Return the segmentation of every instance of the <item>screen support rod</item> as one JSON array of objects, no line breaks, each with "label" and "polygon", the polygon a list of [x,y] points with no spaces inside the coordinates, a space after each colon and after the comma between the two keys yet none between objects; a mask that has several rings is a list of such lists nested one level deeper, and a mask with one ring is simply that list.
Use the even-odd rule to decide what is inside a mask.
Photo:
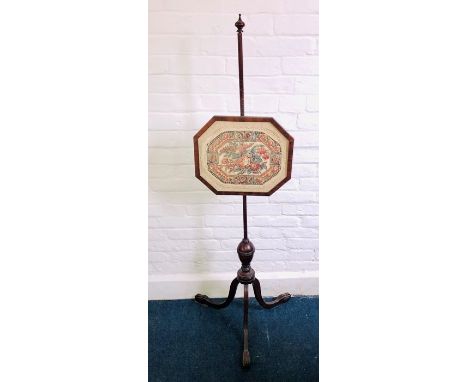
[{"label": "screen support rod", "polygon": [[[241,14],[239,14],[239,18],[235,25],[237,27],[238,49],[238,57],[239,79],[239,86],[240,108],[240,116],[245,116],[244,101],[244,92],[243,69],[243,57],[242,34],[242,30],[245,24],[241,18]],[[243,195],[243,219],[244,239],[248,239],[247,230],[247,199],[246,195]]]},{"label": "screen support rod", "polygon": [[235,25],[237,27],[238,49],[238,56],[239,78],[239,84],[240,106],[240,115],[244,117],[244,92],[243,69],[243,57],[242,34],[242,30],[245,25],[241,18],[241,14],[239,14],[239,18]]}]

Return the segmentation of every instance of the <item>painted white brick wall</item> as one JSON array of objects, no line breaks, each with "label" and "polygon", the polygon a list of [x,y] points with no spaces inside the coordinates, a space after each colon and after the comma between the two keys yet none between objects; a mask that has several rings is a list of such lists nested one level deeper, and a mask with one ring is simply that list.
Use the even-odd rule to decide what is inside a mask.
[{"label": "painted white brick wall", "polygon": [[[252,264],[259,279],[272,278],[263,288],[266,295],[276,293],[283,285],[275,284],[274,280],[303,275],[316,275],[318,270],[318,0],[258,0],[254,1],[214,0],[149,0],[149,298],[187,298],[198,292],[222,296],[226,294],[230,282],[239,267],[236,248],[242,236],[242,196],[216,196],[194,177],[192,138],[194,134],[214,115],[239,115],[236,21],[239,12],[246,24],[243,37],[244,48],[245,115],[273,116],[295,139],[292,179],[271,197],[248,197],[249,235],[257,250]],[[309,278],[296,277],[297,284],[289,282],[287,288],[293,293],[310,293],[311,285],[300,285]],[[315,282],[311,293],[319,293]],[[185,281],[193,283],[188,286],[180,287]]]}]

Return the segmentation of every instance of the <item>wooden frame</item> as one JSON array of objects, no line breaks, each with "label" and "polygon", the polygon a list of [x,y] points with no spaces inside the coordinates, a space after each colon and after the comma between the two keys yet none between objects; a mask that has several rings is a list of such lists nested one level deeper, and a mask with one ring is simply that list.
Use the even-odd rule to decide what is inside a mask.
[{"label": "wooden frame", "polygon": [[[259,195],[268,196],[272,194],[277,190],[291,178],[293,152],[294,140],[292,136],[288,134],[282,126],[271,117],[256,117],[234,116],[214,116],[196,133],[193,139],[194,146],[195,176],[217,195]],[[266,192],[258,192],[254,191],[250,192],[228,191],[223,191],[217,190],[214,186],[201,176],[200,169],[200,163],[198,143],[199,138],[217,121],[244,122],[267,122],[274,126],[283,137],[288,141],[287,166],[285,177],[271,189]]]}]

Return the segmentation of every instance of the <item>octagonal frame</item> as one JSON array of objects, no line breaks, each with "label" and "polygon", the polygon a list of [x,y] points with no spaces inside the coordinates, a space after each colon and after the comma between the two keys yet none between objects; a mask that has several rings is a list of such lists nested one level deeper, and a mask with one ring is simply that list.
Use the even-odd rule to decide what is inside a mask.
[{"label": "octagonal frame", "polygon": [[[291,180],[294,139],[273,117],[256,117],[234,116],[213,116],[195,135],[193,138],[194,146],[195,176],[213,192],[218,195],[241,195],[264,196],[270,196],[288,181]],[[288,150],[287,172],[286,177],[268,192],[251,192],[229,191],[219,191],[200,175],[199,151],[198,144],[198,140],[212,124],[217,121],[246,122],[269,122],[289,141]]]}]

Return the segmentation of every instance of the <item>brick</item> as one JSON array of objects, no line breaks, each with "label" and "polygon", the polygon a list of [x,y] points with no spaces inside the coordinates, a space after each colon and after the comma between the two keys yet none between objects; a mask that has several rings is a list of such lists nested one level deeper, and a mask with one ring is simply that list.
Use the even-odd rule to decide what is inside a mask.
[{"label": "brick", "polygon": [[169,60],[167,57],[156,55],[151,55],[150,57],[149,55],[148,69],[148,73],[151,74],[156,74],[167,73],[169,69]]},{"label": "brick", "polygon": [[203,93],[218,93],[229,94],[238,92],[238,79],[234,77],[214,76],[206,77],[196,76],[191,83],[192,89],[197,89],[198,92]]},{"label": "brick", "polygon": [[[214,17],[208,13],[198,13],[195,15],[191,13],[157,12],[149,12],[149,34],[178,34],[201,35],[214,35],[218,36],[222,35],[233,36],[236,30],[234,24],[236,20],[235,13],[230,14],[225,12],[219,13]],[[246,25],[244,31],[250,35],[272,35],[274,22],[273,17],[268,14],[244,16]]]},{"label": "brick", "polygon": [[[235,215],[241,213],[242,209],[236,209],[235,206],[227,204],[223,205],[215,204],[197,204],[193,205],[187,206],[186,211],[189,216],[193,215],[197,216],[216,215]],[[201,185],[203,183],[199,182]]]},{"label": "brick", "polygon": [[318,75],[318,55],[313,56],[293,57],[287,57],[283,58],[282,63],[282,70],[284,74],[314,75]]},{"label": "brick", "polygon": [[297,126],[301,129],[318,130],[318,113],[304,113],[302,114],[298,114],[297,121]]},{"label": "brick", "polygon": [[[164,5],[163,9],[168,11],[191,12],[222,12],[221,2],[217,2],[199,1],[195,2],[192,0],[180,0],[176,1],[170,0],[151,0],[154,1],[158,1]],[[218,5],[218,7],[215,6]]]},{"label": "brick", "polygon": [[[229,112],[229,114],[238,116],[240,113],[240,103],[238,90],[236,93],[229,95],[222,96],[226,99],[227,109]],[[246,113],[246,115],[251,114],[252,114],[252,97],[247,95],[244,99],[244,106]]]},{"label": "brick", "polygon": [[167,240],[166,230],[159,228],[156,229],[149,229],[148,234],[148,239],[151,241],[163,240]]},{"label": "brick", "polygon": [[273,112],[278,110],[278,106],[279,100],[278,96],[272,95],[256,95],[251,97],[251,107],[256,113],[269,112]]},{"label": "brick", "polygon": [[286,259],[287,257],[286,251],[282,249],[269,249],[261,248],[263,249],[259,249],[259,251],[255,253],[254,262],[254,267],[255,269],[259,269],[261,268],[257,268],[257,262],[263,263],[266,262],[271,262],[278,261],[278,258],[282,259]]},{"label": "brick", "polygon": [[318,131],[297,131],[293,133],[294,139],[294,143],[295,147],[317,147],[319,142],[318,137]]},{"label": "brick", "polygon": [[317,76],[298,76],[295,80],[295,85],[294,90],[295,94],[318,94],[319,90],[319,77]]},{"label": "brick", "polygon": [[270,218],[267,216],[248,216],[248,225],[254,227],[269,227],[270,225]]},{"label": "brick", "polygon": [[[239,11],[239,3],[232,1],[211,1],[175,0],[150,0],[153,1],[158,1],[165,5],[161,9],[172,11],[177,11],[193,13],[193,12],[214,13],[226,13],[230,15],[231,19],[230,25],[234,23],[237,19],[237,14]],[[252,14],[260,12],[267,12],[264,10],[268,10],[268,13],[282,13],[284,0],[257,0],[254,2],[247,2],[242,4],[242,10],[243,14],[242,19],[246,22],[251,20]]]},{"label": "brick", "polygon": [[271,217],[269,221],[269,225],[275,227],[294,227],[299,225],[300,221],[301,220],[297,217],[287,216],[274,216],[276,217]]},{"label": "brick", "polygon": [[318,163],[318,149],[316,148],[303,148],[299,147],[294,150],[294,156],[293,161],[296,163]]},{"label": "brick", "polygon": [[199,14],[195,15],[188,13],[160,12],[150,12],[149,14],[148,27],[150,35],[155,34],[187,34],[191,35],[214,34],[227,34],[230,30],[232,33],[232,17],[226,14],[219,14],[215,17],[208,14]]},{"label": "brick", "polygon": [[318,217],[314,216],[306,216],[301,218],[301,226],[304,227],[311,227],[316,228],[319,226],[319,222]]},{"label": "brick", "polygon": [[318,178],[302,178],[300,181],[300,190],[305,191],[317,191],[319,188]]},{"label": "brick", "polygon": [[193,148],[188,147],[186,148],[174,148],[170,149],[162,148],[151,148],[148,150],[149,156],[149,163],[154,164],[192,164],[194,161],[193,152]]},{"label": "brick", "polygon": [[206,57],[208,56],[173,56],[168,59],[168,72],[176,74],[209,74],[209,75],[226,74],[226,69],[225,58],[214,56]]},{"label": "brick", "polygon": [[291,132],[292,135],[294,135],[293,131],[297,130],[297,114],[295,113],[285,113],[275,112],[273,113],[265,113],[262,115],[273,117],[286,131]]},{"label": "brick", "polygon": [[254,244],[256,250],[260,250],[260,251],[272,249],[270,250],[286,250],[286,244],[284,240],[282,239],[276,239],[270,238],[266,239],[262,238],[256,238]]},{"label": "brick", "polygon": [[318,249],[288,249],[287,253],[287,257],[289,261],[295,261],[306,262],[310,263],[310,270],[317,271],[319,268],[319,256]]},{"label": "brick", "polygon": [[242,4],[242,9],[239,8],[239,3],[232,1],[208,1],[204,0],[200,1],[186,0],[180,0],[176,1],[170,0],[161,0],[165,5],[160,10],[187,12],[185,13],[216,13],[217,15],[211,15],[212,18],[216,18],[221,12],[229,15],[230,19],[229,25],[233,26],[237,18],[237,14],[242,10],[242,18],[248,25],[255,24],[252,18],[260,15],[254,15],[257,13],[282,13],[284,0],[256,0],[255,2]]},{"label": "brick", "polygon": [[270,204],[259,204],[255,205],[248,205],[248,215],[251,216],[271,216],[280,215],[281,213],[281,207],[280,205]]},{"label": "brick", "polygon": [[[149,262],[158,264],[165,263],[171,263],[190,262],[192,265],[192,267],[196,266],[196,263],[203,261],[210,261],[209,251],[198,252],[195,258],[194,255],[194,250],[180,250],[176,251],[158,250],[156,247],[155,250],[150,252],[149,256]],[[220,252],[219,248],[216,252]]]},{"label": "brick", "polygon": [[244,79],[245,87],[246,94],[288,94],[293,93],[295,84],[295,79],[292,77],[287,77],[275,76],[273,77],[249,77]]},{"label": "brick", "polygon": [[297,179],[289,179],[285,184],[281,186],[281,190],[285,191],[288,190],[298,190],[299,188],[299,180]]},{"label": "brick", "polygon": [[268,197],[262,196],[248,196],[248,198],[247,199],[249,204],[260,204],[267,203],[269,202]]},{"label": "brick", "polygon": [[284,1],[284,12],[287,13],[315,13],[315,14],[319,12],[319,0],[296,0],[292,1]]},{"label": "brick", "polygon": [[[243,236],[243,228],[240,226],[235,228],[225,227],[214,227],[212,228],[213,234],[213,238],[218,239],[235,239],[237,240],[237,244],[239,244]],[[242,217],[239,217],[239,221],[242,222]],[[237,245],[233,248],[236,249]],[[250,228],[248,232],[251,232]]]},{"label": "brick", "polygon": [[297,261],[292,261],[288,259],[288,251],[285,251],[283,256],[276,257],[285,260],[269,261],[255,261],[255,267],[256,271],[260,274],[264,272],[292,271],[302,271],[302,272],[315,270],[317,265],[316,261],[303,261],[305,260]]},{"label": "brick", "polygon": [[275,22],[274,29],[276,34],[281,35],[318,35],[319,30],[318,26],[318,15],[292,15],[279,15],[275,16]]},{"label": "brick", "polygon": [[196,240],[181,240],[159,241],[149,241],[149,250],[153,251],[166,251],[201,250],[216,250],[220,248],[220,244],[218,240],[204,240],[198,239]]},{"label": "brick", "polygon": [[[278,36],[270,37],[266,36],[256,37],[248,37],[244,36],[243,49],[244,47],[244,56],[248,57],[257,56],[274,57],[297,56],[317,54],[318,50],[316,38],[310,37],[286,37]],[[230,55],[236,58],[236,49],[234,52],[230,51],[225,51],[227,55]]]},{"label": "brick", "polygon": [[219,113],[221,111],[226,109],[226,105],[222,97],[218,95],[206,94],[201,94],[194,99],[199,100],[194,103],[194,110],[210,110],[215,113]]},{"label": "brick", "polygon": [[283,112],[301,112],[305,111],[306,107],[306,102],[307,100],[305,96],[299,95],[281,95],[279,101],[279,110]]},{"label": "brick", "polygon": [[201,228],[179,229],[166,229],[165,234],[169,239],[174,240],[190,240],[190,239],[194,240],[212,238],[212,230],[208,228]]},{"label": "brick", "polygon": [[231,261],[217,261],[205,259],[204,255],[201,260],[195,262],[192,260],[188,260],[178,262],[160,263],[159,262],[154,264],[154,269],[156,269],[157,273],[164,274],[181,273],[185,274],[206,272],[207,269],[214,273],[219,272],[235,272],[239,267],[239,262]]},{"label": "brick", "polygon": [[165,113],[160,113],[150,112],[148,116],[148,130],[179,130],[186,125],[182,125],[183,118],[183,114]]},{"label": "brick", "polygon": [[149,36],[148,38],[149,46],[148,51],[148,55],[177,55],[194,54],[198,54],[202,52],[201,43],[201,39],[195,39],[189,36],[180,36],[160,35],[155,36]]},{"label": "brick", "polygon": [[149,130],[167,130],[174,131],[189,130],[194,131],[194,129],[198,130],[200,128],[212,117],[212,113],[208,112],[193,112],[189,113],[185,112],[170,113],[166,112],[149,112]]},{"label": "brick", "polygon": [[171,178],[150,179],[149,183],[151,191],[202,191],[207,188],[195,177],[187,178],[179,178],[169,177]]},{"label": "brick", "polygon": [[148,141],[149,147],[174,147],[172,148],[181,147],[185,147],[185,148],[193,146],[193,136],[197,131],[193,131],[186,134],[181,134],[180,132],[168,131],[148,131]]},{"label": "brick", "polygon": [[290,249],[307,249],[318,248],[318,241],[317,239],[309,238],[290,238],[292,239],[287,239],[287,247]]},{"label": "brick", "polygon": [[317,112],[319,109],[318,100],[318,96],[316,95],[312,95],[307,97],[307,110],[311,112]]},{"label": "brick", "polygon": [[186,208],[184,205],[162,204],[154,204],[149,206],[148,211],[148,215],[152,217],[165,216],[171,215],[174,216],[186,216]]},{"label": "brick", "polygon": [[182,204],[205,203],[211,203],[215,201],[215,195],[206,189],[205,191],[199,191],[183,192],[179,191],[169,192],[149,192],[149,203],[152,204],[166,203],[173,204]]},{"label": "brick", "polygon": [[149,94],[149,111],[171,111],[175,112],[184,111],[182,112],[191,111],[198,111],[202,110],[218,112],[218,113],[226,108],[224,98],[217,95],[206,95],[184,94]]},{"label": "brick", "polygon": [[[267,238],[269,239],[261,238],[256,238],[251,240],[254,244],[256,251],[258,250],[262,251],[262,255],[264,250],[286,250],[286,244],[285,240],[281,239],[277,239]],[[221,248],[223,249],[235,251],[241,239],[229,239],[221,240]]]},{"label": "brick", "polygon": [[203,217],[171,216],[161,216],[163,217],[149,218],[149,227],[152,228],[197,228],[202,226],[203,221]]},{"label": "brick", "polygon": [[270,195],[270,200],[279,203],[311,203],[315,202],[314,195],[312,192],[300,191],[278,191],[271,196]]},{"label": "brick", "polygon": [[221,216],[217,215],[215,216],[206,216],[205,219],[205,225],[208,227],[238,227],[242,226],[242,221],[239,217],[227,216]]},{"label": "brick", "polygon": [[318,239],[319,235],[318,229],[314,228],[300,228],[296,227],[294,228],[282,228],[282,236],[287,239],[288,238],[313,238]]},{"label": "brick", "polygon": [[165,165],[157,165],[153,164],[148,166],[148,176],[150,179],[157,178],[164,178],[170,176],[174,173],[175,167],[175,166],[167,164]]},{"label": "brick", "polygon": [[221,240],[220,239],[221,249],[230,250],[236,251],[236,249],[238,245],[241,240],[236,238],[234,239],[225,239]]},{"label": "brick", "polygon": [[196,52],[203,55],[226,56],[237,57],[237,42],[235,38],[234,39],[232,35],[228,36],[205,36],[199,39],[199,45]]},{"label": "brick", "polygon": [[154,76],[150,75],[148,79],[149,94],[156,93],[188,93],[190,89],[191,78],[187,76],[179,76],[169,75],[161,76],[163,75]]},{"label": "brick", "polygon": [[213,193],[213,196],[216,200],[218,203],[223,204],[233,203],[235,204],[242,203],[242,196],[238,195],[214,195]]},{"label": "brick", "polygon": [[153,11],[160,11],[165,9],[164,2],[163,0],[149,0],[148,3],[148,9],[150,12]]},{"label": "brick", "polygon": [[[244,75],[246,78],[250,76],[267,76],[278,75],[282,73],[281,64],[280,58],[274,57],[245,57],[244,60]],[[227,58],[226,61],[226,73],[237,76],[238,74],[238,58]],[[248,81],[250,82],[250,78]]]},{"label": "brick", "polygon": [[171,75],[160,76],[150,76],[149,81],[149,85],[150,93],[191,93],[193,89],[197,89],[197,93],[231,93],[237,91],[238,87],[238,80],[233,77],[209,76],[193,76]]},{"label": "brick", "polygon": [[300,203],[302,204],[284,204],[282,207],[282,211],[283,215],[291,215],[295,216],[300,215],[318,215],[318,204],[304,204]]},{"label": "brick", "polygon": [[[270,14],[253,14],[255,13],[248,14],[246,13],[242,18],[246,24],[243,29],[244,33],[250,35],[254,36],[261,35],[274,35],[274,17]],[[228,34],[232,35],[232,29],[230,28]]]},{"label": "brick", "polygon": [[318,165],[316,164],[295,164],[292,169],[292,178],[313,177],[318,177]]},{"label": "brick", "polygon": [[258,236],[264,238],[279,238],[283,237],[282,230],[285,228],[266,227],[268,228],[260,228],[259,231]]},{"label": "brick", "polygon": [[[250,21],[249,16],[251,14],[262,12],[275,13],[281,13],[283,10],[283,6],[284,0],[254,0],[256,1],[242,2],[242,10],[243,14],[242,18],[246,23]],[[223,11],[225,12],[229,11],[231,13],[236,14],[239,10],[239,3],[231,1],[227,2],[221,1],[224,5]]]},{"label": "brick", "polygon": [[181,177],[193,177],[195,172],[193,163],[192,165],[187,164],[183,165],[179,164],[160,164],[162,165],[154,164],[150,164],[148,168],[149,179],[156,178],[164,178],[172,176],[176,173]]}]

